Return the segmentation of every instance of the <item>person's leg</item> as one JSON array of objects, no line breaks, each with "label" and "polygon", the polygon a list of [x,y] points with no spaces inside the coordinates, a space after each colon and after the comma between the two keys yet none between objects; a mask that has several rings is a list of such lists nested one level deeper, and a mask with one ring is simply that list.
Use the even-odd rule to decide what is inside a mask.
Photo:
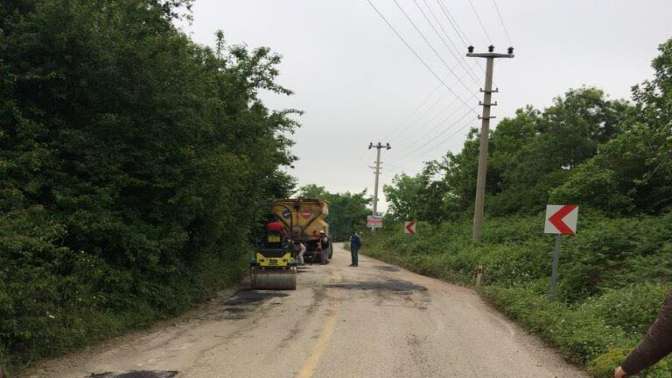
[{"label": "person's leg", "polygon": [[350,266],[354,266],[355,262],[355,249],[351,247],[350,251],[351,253],[351,262]]},{"label": "person's leg", "polygon": [[353,257],[353,264],[354,266],[358,266],[358,248],[354,250]]}]

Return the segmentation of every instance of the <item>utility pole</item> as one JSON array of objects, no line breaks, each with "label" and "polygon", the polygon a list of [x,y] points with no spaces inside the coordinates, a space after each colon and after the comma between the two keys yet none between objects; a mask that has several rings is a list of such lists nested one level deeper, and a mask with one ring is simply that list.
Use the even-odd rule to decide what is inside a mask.
[{"label": "utility pole", "polygon": [[498,104],[491,101],[492,93],[497,93],[498,89],[492,90],[494,58],[513,58],[513,47],[508,48],[507,54],[495,53],[494,46],[490,45],[487,53],[474,53],[474,46],[469,46],[466,56],[471,57],[486,58],[486,65],[485,88],[480,91],[484,93],[484,100],[478,104],[483,106],[482,116],[478,116],[482,121],[480,136],[479,158],[475,204],[473,222],[472,239],[479,243],[481,239],[481,232],[484,215],[484,201],[487,171],[489,128],[490,119],[495,117],[490,115],[491,106],[495,106]]},{"label": "utility pole", "polygon": [[373,213],[374,217],[378,215],[377,209],[378,199],[379,177],[381,170],[381,163],[380,159],[381,155],[381,149],[385,149],[389,150],[392,148],[388,142],[384,145],[380,142],[374,145],[372,142],[369,145],[369,150],[373,148],[377,148],[377,156],[375,166],[370,168],[374,169],[375,179],[374,190]]}]

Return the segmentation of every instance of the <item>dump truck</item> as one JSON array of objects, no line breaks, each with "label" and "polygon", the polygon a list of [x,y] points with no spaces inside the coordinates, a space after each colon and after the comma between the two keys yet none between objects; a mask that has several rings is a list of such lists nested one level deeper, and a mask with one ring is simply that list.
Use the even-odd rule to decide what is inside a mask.
[{"label": "dump truck", "polygon": [[[295,199],[282,199],[274,201],[272,207],[272,212],[285,226],[290,238],[295,241],[300,241],[305,245],[307,250],[303,257],[308,261],[325,264],[329,263],[333,253],[329,231],[329,226],[326,220],[328,213],[328,202],[319,199],[297,198]],[[322,248],[320,244],[320,232],[323,231],[329,238],[329,243]]]}]

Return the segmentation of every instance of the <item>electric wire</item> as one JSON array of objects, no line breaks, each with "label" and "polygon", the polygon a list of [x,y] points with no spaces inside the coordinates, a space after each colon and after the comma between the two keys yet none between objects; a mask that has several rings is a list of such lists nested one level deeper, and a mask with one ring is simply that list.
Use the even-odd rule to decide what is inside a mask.
[{"label": "electric wire", "polygon": [[498,17],[505,34],[506,37],[510,46],[513,45],[512,40],[507,27],[506,26],[499,7],[496,1],[497,0],[492,0],[492,2],[495,8]]},{"label": "electric wire", "polygon": [[464,83],[459,76],[455,73],[453,68],[451,68],[432,44],[425,35],[400,4],[397,0],[392,0],[395,4],[409,22],[418,33],[427,45],[434,53],[444,66],[471,95],[476,99],[478,99],[475,94],[471,92],[472,88],[471,88]]},{"label": "electric wire", "polygon": [[[453,129],[453,133],[448,135],[437,144],[429,148],[426,148],[418,153],[414,153],[407,155],[400,160],[395,160],[394,162],[395,164],[404,165],[404,163],[408,162],[412,159],[416,160],[425,156],[427,152],[432,152],[439,149],[443,144],[453,138],[454,136],[463,131],[471,125],[467,122],[457,129]],[[442,151],[443,155],[447,151]],[[423,159],[424,162],[428,160]]]},{"label": "electric wire", "polygon": [[[448,126],[438,134],[431,138],[426,142],[415,149],[408,153],[410,156],[417,155],[417,152],[426,150],[426,146],[430,146],[436,142],[438,138],[445,134],[447,132],[451,130],[453,126],[459,123],[467,117],[471,112],[465,112],[464,114],[455,120]],[[462,129],[458,129],[452,134],[449,135],[452,136]],[[438,145],[441,145],[447,139],[443,139],[445,140],[439,142]],[[471,109],[475,109],[475,107]],[[467,126],[462,126],[465,127]]]},{"label": "electric wire", "polygon": [[488,42],[488,43],[492,43],[492,39],[488,33],[474,5],[472,0],[468,0],[468,1],[475,16]]},{"label": "electric wire", "polygon": [[[466,123],[461,127],[454,129],[455,126],[462,122],[465,118],[471,114],[468,110],[449,124],[439,133],[421,145],[410,151],[405,153],[400,159],[394,161],[396,164],[408,161],[414,157],[422,154],[431,149],[441,145],[465,128],[469,126],[469,122]],[[437,139],[450,131],[455,131],[442,140]],[[451,118],[446,118],[440,122],[442,123]]]},{"label": "electric wire", "polygon": [[387,19],[375,6],[370,0],[366,0],[369,4],[383,21],[385,22],[390,29],[425,67],[438,81],[456,97],[467,107],[470,107],[469,103],[465,100],[453,89],[445,83],[445,82],[417,52],[403,37],[394,27]]},{"label": "electric wire", "polygon": [[[465,65],[462,58],[458,55],[459,51],[450,37],[444,31],[441,24],[438,24],[442,30],[443,34],[438,30],[434,24],[429,18],[418,2],[418,0],[414,0],[414,3],[424,18],[433,30],[440,40],[450,53],[455,59],[463,70],[467,73],[474,82],[478,84],[478,77],[474,74],[473,70],[470,70],[467,65]],[[434,18],[435,22],[438,21],[436,17],[430,7],[429,11],[430,15]],[[426,0],[423,0],[426,6],[427,5]],[[450,43],[446,42],[446,37]]]},{"label": "electric wire", "polygon": [[[439,122],[434,122],[438,119],[437,115],[438,116],[445,113],[439,112],[426,123],[427,124],[434,123],[434,125],[424,133],[413,138],[404,145],[398,150],[402,153],[412,150],[415,147],[420,143],[424,142],[431,134],[445,122],[450,119],[450,115],[441,119]],[[455,102],[454,100],[445,107],[445,110],[451,110],[451,115],[454,114],[454,109],[452,109]]]},{"label": "electric wire", "polygon": [[[485,75],[483,68],[479,66],[480,70],[480,74],[473,71],[473,67],[469,65],[470,62],[474,64],[473,60],[466,59],[466,55],[460,52],[460,47],[458,47],[458,43],[455,43],[448,32],[444,27],[444,23],[441,22],[432,7],[427,0],[422,0],[428,10],[429,10],[430,14],[446,37],[448,39],[455,50],[461,57],[466,64],[466,66],[474,75],[480,79],[483,79]],[[468,44],[465,43],[462,45],[462,49],[466,48]],[[460,34],[456,32],[460,38],[462,38]]]},{"label": "electric wire", "polygon": [[[414,119],[416,115],[429,101],[434,95],[442,86],[439,84],[423,98],[419,105],[414,108],[409,114],[409,115],[402,118],[406,121],[399,122],[401,123],[388,135],[387,139],[393,140],[400,132],[404,130],[404,127],[409,120]],[[432,108],[434,105],[442,99],[439,95],[436,102],[431,105],[425,111]]]},{"label": "electric wire", "polygon": [[[416,144],[418,137],[418,130],[423,130],[425,126],[430,125],[437,120],[439,116],[444,115],[446,111],[451,109],[457,100],[454,96],[447,104],[443,105],[436,111],[432,111],[437,105],[442,104],[443,98],[439,97],[431,106],[427,108],[425,112],[413,122],[409,121],[404,124],[405,128],[394,138],[389,141],[394,141],[396,145],[401,144],[403,145],[407,143],[409,138],[415,142],[411,142]],[[413,132],[413,134],[406,136],[409,132]],[[436,128],[436,126],[430,129],[430,131]],[[430,115],[427,119],[426,115]],[[410,136],[415,134],[415,137]]]},{"label": "electric wire", "polygon": [[[391,142],[394,141],[395,143],[406,134],[411,130],[410,125],[416,124],[420,124],[424,125],[436,117],[436,115],[441,113],[442,109],[440,107],[438,112],[433,111],[437,106],[439,104],[443,101],[443,97],[438,97],[426,111],[421,116],[416,119],[405,122],[402,124],[403,126],[398,134],[394,137],[389,138]],[[424,119],[429,115],[430,115],[428,119]],[[455,100],[454,96],[452,100]]]},{"label": "electric wire", "polygon": [[441,11],[449,22],[449,23],[460,39],[461,39],[465,46],[467,46],[471,43],[467,41],[466,34],[462,31],[457,22],[452,15],[450,11],[447,7],[443,2],[443,0],[436,0],[437,4],[438,4]]},{"label": "electric wire", "polygon": [[[455,18],[454,17],[447,6],[443,2],[443,0],[436,0],[436,2],[439,6],[441,12],[448,22],[451,27],[462,41],[465,48],[471,44],[466,40],[468,39],[466,35]],[[481,60],[472,60],[479,68],[483,73],[484,68],[480,61]]]}]

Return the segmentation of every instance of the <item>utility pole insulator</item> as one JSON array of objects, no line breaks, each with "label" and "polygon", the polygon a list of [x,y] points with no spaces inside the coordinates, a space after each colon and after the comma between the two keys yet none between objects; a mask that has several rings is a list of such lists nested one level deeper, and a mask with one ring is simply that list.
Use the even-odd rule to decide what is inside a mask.
[{"label": "utility pole insulator", "polygon": [[479,89],[484,95],[483,101],[478,102],[483,108],[482,114],[477,117],[483,121],[480,132],[480,138],[478,171],[474,212],[472,236],[474,241],[480,242],[481,238],[481,231],[484,214],[485,188],[487,172],[488,141],[489,135],[489,121],[496,117],[490,115],[491,106],[496,106],[497,102],[491,102],[492,94],[499,92],[498,88],[492,89],[494,60],[497,58],[513,58],[513,46],[507,49],[508,54],[494,53],[494,45],[489,45],[487,53],[474,53],[474,47],[469,45],[467,56],[471,57],[486,58],[485,89]]}]

